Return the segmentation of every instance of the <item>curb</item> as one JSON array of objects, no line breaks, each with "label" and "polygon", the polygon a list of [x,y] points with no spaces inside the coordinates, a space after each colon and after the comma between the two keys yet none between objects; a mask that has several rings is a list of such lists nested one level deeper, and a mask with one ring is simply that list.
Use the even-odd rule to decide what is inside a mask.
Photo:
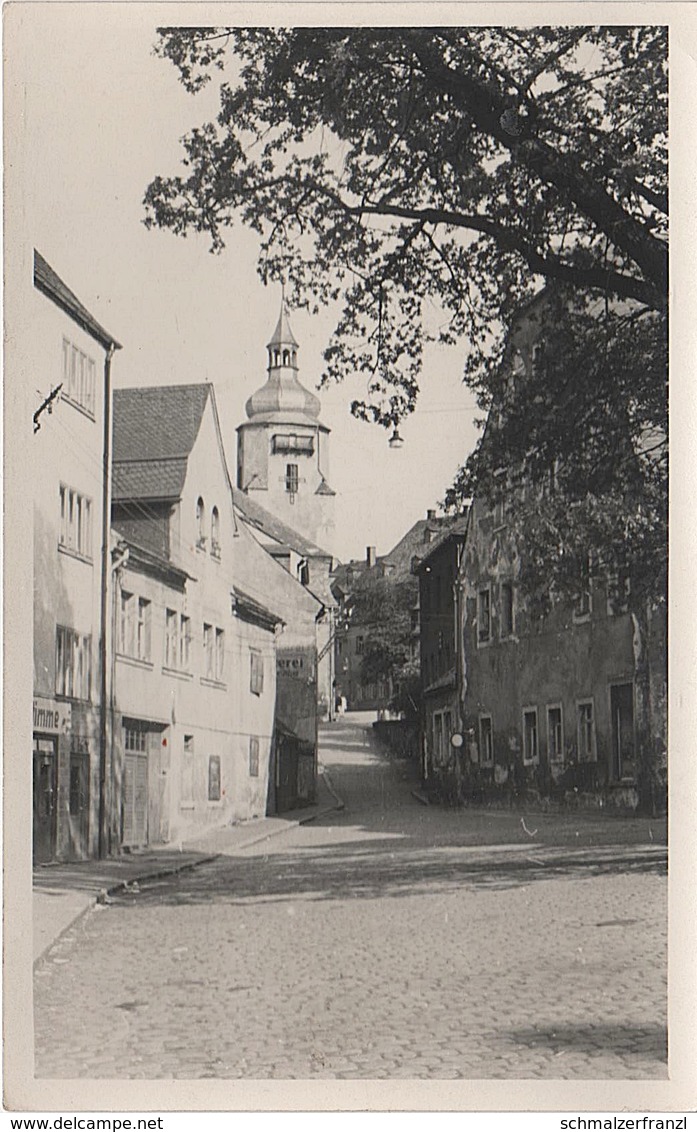
[{"label": "curb", "polygon": [[331,812],[334,810],[343,811],[345,808],[345,801],[337,794],[326,768],[322,768],[321,773],[326,786],[335,801],[335,806],[326,812]]},{"label": "curb", "polygon": [[[222,853],[213,853],[194,861],[189,861],[177,866],[167,866],[151,872],[141,874],[119,882],[106,889],[101,889],[71,921],[58,934],[33,961],[33,969],[37,966],[54,946],[89,912],[101,902],[100,898],[103,893],[109,896],[128,889],[134,882],[142,883],[192,870],[198,867],[212,862],[220,857]],[[240,850],[248,848],[305,824],[308,824],[325,814],[344,809],[345,803],[336,793],[324,769],[322,774],[327,787],[335,802],[335,806],[329,806],[300,818],[290,821],[283,827],[265,832],[239,843],[235,848]]]}]

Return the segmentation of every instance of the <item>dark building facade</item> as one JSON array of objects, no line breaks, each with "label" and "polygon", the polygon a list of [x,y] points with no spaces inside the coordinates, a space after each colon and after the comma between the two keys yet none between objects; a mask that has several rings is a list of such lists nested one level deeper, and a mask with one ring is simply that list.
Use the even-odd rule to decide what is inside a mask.
[{"label": "dark building facade", "polygon": [[[548,615],[535,615],[520,591],[519,576],[529,548],[518,544],[512,520],[518,507],[545,509],[549,489],[534,487],[524,476],[509,474],[503,500],[492,506],[483,498],[473,500],[459,578],[460,608],[460,695],[464,741],[458,767],[462,795],[482,800],[523,798],[634,809],[640,802],[640,734],[645,735],[658,763],[658,779],[666,780],[666,614],[662,605],[642,606],[641,617],[648,629],[641,633],[638,617],[632,613],[629,588],[619,600],[615,580],[598,567],[590,571],[576,601],[553,597]],[[518,380],[524,380],[543,346],[537,313],[540,305],[533,303],[522,313],[511,334],[506,362]],[[496,414],[491,414],[487,428],[496,428]]]}]

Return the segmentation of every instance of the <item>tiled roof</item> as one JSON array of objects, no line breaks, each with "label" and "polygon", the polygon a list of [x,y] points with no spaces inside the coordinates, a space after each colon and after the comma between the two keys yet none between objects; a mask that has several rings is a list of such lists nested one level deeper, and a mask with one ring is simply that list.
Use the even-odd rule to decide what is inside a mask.
[{"label": "tiled roof", "polygon": [[447,533],[456,519],[450,516],[442,516],[431,519],[418,520],[386,556],[381,557],[380,562],[391,568],[389,577],[396,578],[410,574],[414,557],[424,557],[431,552],[435,542]]},{"label": "tiled roof", "polygon": [[34,249],[34,285],[65,311],[88,333],[106,348],[113,345],[117,349],[121,347],[114,337],[102,327],[51,267],[40,253]]},{"label": "tiled roof", "polygon": [[199,430],[203,413],[211,388],[208,383],[118,389],[114,390],[114,422],[113,455],[114,462],[170,460],[174,458],[186,459],[191,452]]},{"label": "tiled roof", "polygon": [[180,498],[186,476],[187,464],[186,458],[175,458],[167,460],[154,460],[132,461],[121,463],[114,462],[112,473],[112,497],[115,502],[129,499],[152,500],[176,500]]},{"label": "tiled roof", "polygon": [[415,557],[419,560],[416,565],[416,569],[420,569],[421,565],[426,562],[450,540],[454,538],[464,539],[467,528],[467,514],[460,516],[451,518],[451,525],[442,529],[438,536],[434,538],[428,546],[424,548],[424,554],[415,553]]}]

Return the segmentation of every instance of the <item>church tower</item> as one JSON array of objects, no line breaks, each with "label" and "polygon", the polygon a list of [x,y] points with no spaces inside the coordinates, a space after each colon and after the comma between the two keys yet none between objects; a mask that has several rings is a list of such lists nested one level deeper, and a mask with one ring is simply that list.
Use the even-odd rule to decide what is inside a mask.
[{"label": "church tower", "polygon": [[284,299],[276,328],[268,346],[268,376],[266,382],[246,401],[247,420],[238,427],[237,484],[239,489],[256,497],[263,507],[320,547],[330,549],[333,540],[335,492],[328,485],[328,442],[330,430],[319,421],[320,399],[300,384],[298,377],[298,344],[291,330]]}]

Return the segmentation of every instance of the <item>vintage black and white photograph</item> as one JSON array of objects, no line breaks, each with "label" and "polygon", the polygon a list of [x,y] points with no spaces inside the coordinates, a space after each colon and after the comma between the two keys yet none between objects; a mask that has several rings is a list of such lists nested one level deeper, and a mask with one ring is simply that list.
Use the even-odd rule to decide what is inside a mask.
[{"label": "vintage black and white photograph", "polygon": [[31,1069],[37,1084],[164,1082],[197,1082],[492,1082],[501,1108],[515,1082],[587,1084],[586,1098],[613,1081],[663,1087],[682,1071],[669,1063],[668,924],[668,721],[669,29],[657,6],[616,5],[605,23],[579,5],[512,9],[503,21],[465,4],[425,23],[414,7],[357,20],[349,6],[310,9],[187,5],[15,4],[5,10],[8,188],[13,289],[8,299],[12,434],[6,442],[21,463],[22,493],[9,506],[5,536],[29,555],[16,586],[33,629],[11,685],[32,704],[30,769],[26,734],[16,748],[28,785],[14,818],[31,853],[31,915],[23,944],[32,967]]}]

